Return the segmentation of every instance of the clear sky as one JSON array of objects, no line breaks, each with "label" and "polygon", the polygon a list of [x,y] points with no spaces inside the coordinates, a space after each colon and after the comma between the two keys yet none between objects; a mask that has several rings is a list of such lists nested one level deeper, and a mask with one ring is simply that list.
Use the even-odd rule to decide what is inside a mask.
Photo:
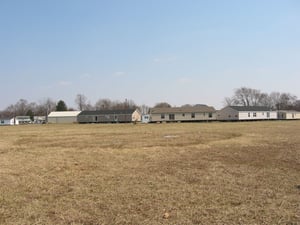
[{"label": "clear sky", "polygon": [[146,0],[0,0],[0,63],[1,93],[0,110],[22,98],[34,103],[49,97],[55,100],[64,100],[70,108],[75,106],[75,98],[78,93],[84,94],[93,104],[100,98],[109,98],[113,100],[133,99],[137,104],[147,104],[151,106],[158,102],[165,101],[177,106],[184,104],[208,104],[218,109],[223,106],[223,99],[232,95],[234,89],[244,86],[261,90],[268,93],[274,91],[289,92],[300,97],[300,0],[294,0]]}]

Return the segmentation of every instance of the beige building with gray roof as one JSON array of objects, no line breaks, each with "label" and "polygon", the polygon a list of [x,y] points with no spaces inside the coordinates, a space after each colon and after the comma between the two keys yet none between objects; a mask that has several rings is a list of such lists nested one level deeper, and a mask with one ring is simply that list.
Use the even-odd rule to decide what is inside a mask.
[{"label": "beige building with gray roof", "polygon": [[268,120],[277,119],[277,113],[276,111],[272,111],[270,108],[262,106],[228,106],[218,111],[218,115],[217,116],[218,120],[223,121],[242,121],[261,120]]},{"label": "beige building with gray roof", "polygon": [[182,107],[160,108],[154,108],[150,109],[150,121],[153,122],[182,122],[203,121],[211,121],[216,120],[216,110],[212,107],[204,105],[198,105],[200,106]]}]

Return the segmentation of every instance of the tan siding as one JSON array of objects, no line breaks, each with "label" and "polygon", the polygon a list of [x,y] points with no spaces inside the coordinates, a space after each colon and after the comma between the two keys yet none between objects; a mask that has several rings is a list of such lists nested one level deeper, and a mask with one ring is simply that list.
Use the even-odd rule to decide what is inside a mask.
[{"label": "tan siding", "polygon": [[[167,121],[165,122],[178,121],[205,121],[216,120],[216,113],[214,112],[211,113],[212,117],[209,117],[209,112],[197,113],[195,113],[195,117],[193,119],[192,117],[192,113],[188,112],[190,113],[162,113],[166,116],[165,117],[164,119],[161,119],[161,114],[151,114],[151,121],[154,122],[162,122]],[[169,115],[174,115],[174,120],[170,119]]]},{"label": "tan siding", "polygon": [[226,121],[224,120],[238,120],[238,111],[235,110],[229,107],[226,107],[221,110],[219,110],[217,114],[218,114],[217,119],[222,121],[222,120]]},{"label": "tan siding", "polygon": [[140,122],[141,120],[141,113],[137,110],[135,110],[132,115],[132,121]]},{"label": "tan siding", "polygon": [[286,120],[300,119],[300,112],[294,111],[290,112],[292,111],[279,111],[278,114],[278,119],[288,119]]}]

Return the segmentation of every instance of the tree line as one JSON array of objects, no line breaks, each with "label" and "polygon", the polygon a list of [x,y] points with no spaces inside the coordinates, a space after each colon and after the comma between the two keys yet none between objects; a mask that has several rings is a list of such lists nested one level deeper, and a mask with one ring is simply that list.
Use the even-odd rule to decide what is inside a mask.
[{"label": "tree line", "polygon": [[230,97],[226,97],[224,101],[227,106],[233,105],[240,106],[264,106],[269,108],[273,110],[300,110],[300,102],[295,95],[288,93],[273,92],[269,94],[261,91],[257,89],[254,89],[246,87],[242,87],[235,90],[233,95]]},{"label": "tree line", "polygon": [[8,118],[16,116],[29,116],[33,119],[34,116],[47,116],[50,112],[55,111],[70,111],[81,110],[79,111],[88,110],[114,110],[127,109],[138,108],[144,113],[148,113],[149,107],[145,105],[137,106],[133,100],[127,99],[123,101],[115,100],[111,100],[107,98],[100,99],[93,105],[89,102],[87,98],[82,94],[78,94],[75,99],[76,106],[77,108],[68,107],[65,101],[61,100],[57,101],[57,102],[49,98],[43,100],[38,103],[33,102],[29,102],[25,99],[21,99],[17,102],[8,106],[2,111],[0,111],[0,118]]},{"label": "tree line", "polygon": [[[28,101],[24,99],[20,99],[17,103],[9,105],[7,108],[0,112],[0,117],[5,118],[16,116],[30,116],[33,120],[33,116],[46,116],[53,111],[96,110],[106,110],[129,109],[133,109],[138,108],[144,114],[150,113],[149,112],[150,107],[146,105],[136,105],[134,101],[126,98],[124,101],[114,100],[106,98],[100,98],[95,104],[91,104],[85,95],[81,94],[77,94],[75,98],[76,109],[67,106],[64,100],[55,101],[49,98],[43,100],[38,103]],[[300,111],[300,100],[297,99],[297,96],[287,93],[273,92],[269,94],[256,89],[245,87],[240,87],[242,88],[235,89],[233,95],[224,99],[224,105],[226,106],[230,105],[247,106],[265,106],[274,110],[296,110]],[[171,107],[170,103],[164,102],[159,102],[152,107],[157,108],[164,108]],[[194,106],[198,106],[186,104],[181,107]]]}]

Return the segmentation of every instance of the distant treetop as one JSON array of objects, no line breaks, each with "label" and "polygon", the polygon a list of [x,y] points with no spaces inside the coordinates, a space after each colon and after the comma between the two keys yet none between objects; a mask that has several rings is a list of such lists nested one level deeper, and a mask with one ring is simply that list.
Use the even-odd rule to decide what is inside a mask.
[{"label": "distant treetop", "polygon": [[171,105],[169,103],[165,102],[161,102],[156,104],[155,104],[154,108],[171,108]]}]

